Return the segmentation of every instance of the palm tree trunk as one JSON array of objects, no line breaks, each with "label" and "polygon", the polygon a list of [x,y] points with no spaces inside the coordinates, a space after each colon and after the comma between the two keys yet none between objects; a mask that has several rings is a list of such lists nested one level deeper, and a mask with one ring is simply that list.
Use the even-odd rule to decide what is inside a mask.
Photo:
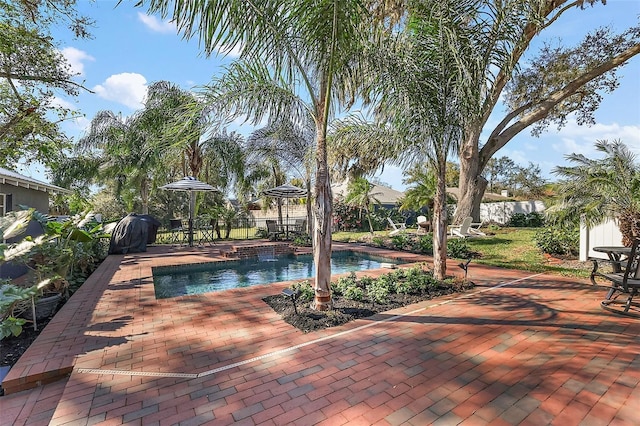
[{"label": "palm tree trunk", "polygon": [[434,263],[434,278],[438,280],[443,280],[446,276],[447,235],[447,216],[446,193],[446,163],[438,165],[438,176],[436,190],[434,199],[433,218],[433,241]]},{"label": "palm tree trunk", "polygon": [[315,294],[313,308],[320,311],[328,310],[332,307],[330,290],[331,274],[331,259],[332,243],[331,236],[332,208],[332,198],[327,158],[326,138],[322,126],[318,126],[317,136],[316,177],[314,211],[313,248],[315,267]]},{"label": "palm tree trunk", "polygon": [[374,234],[374,230],[372,224],[371,218],[371,214],[369,208],[365,208],[366,217],[369,225],[370,233],[372,235]]},{"label": "palm tree trunk", "polygon": [[313,214],[312,209],[311,186],[311,179],[306,179],[306,188],[307,192],[306,201],[306,208],[307,220],[306,225],[307,229],[303,230],[309,235],[311,235],[313,231]]},{"label": "palm tree trunk", "polygon": [[142,210],[142,214],[148,214],[149,212],[149,182],[147,179],[143,179],[141,183],[140,191],[141,199]]},{"label": "palm tree trunk", "polygon": [[635,238],[640,238],[640,214],[632,211],[622,212],[618,218],[618,226],[622,235],[622,242],[624,246],[629,247],[632,245]]}]

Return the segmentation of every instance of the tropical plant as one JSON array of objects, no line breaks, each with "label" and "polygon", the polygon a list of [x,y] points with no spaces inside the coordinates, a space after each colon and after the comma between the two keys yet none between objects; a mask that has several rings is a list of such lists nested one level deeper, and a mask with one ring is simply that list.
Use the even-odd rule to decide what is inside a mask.
[{"label": "tropical plant", "polygon": [[360,210],[360,213],[364,212],[368,222],[370,232],[373,236],[374,230],[371,217],[371,212],[375,205],[379,205],[380,203],[376,196],[381,194],[372,192],[374,185],[367,181],[365,178],[359,177],[349,181],[347,188],[347,193],[345,199],[345,204],[356,207]]},{"label": "tropical plant", "polygon": [[640,235],[640,165],[635,154],[619,140],[610,141],[600,140],[595,143],[595,149],[605,157],[600,159],[591,159],[581,154],[574,153],[566,156],[567,160],[575,164],[575,166],[558,166],[552,172],[564,179],[557,185],[559,197],[556,204],[550,207],[546,212],[553,223],[576,225],[582,219],[587,226],[594,226],[610,218],[616,219],[623,238],[623,245],[630,247],[634,239]]},{"label": "tropical plant", "polygon": [[434,237],[434,274],[439,280],[446,276],[446,243],[447,221],[446,191],[448,158],[455,150],[463,136],[464,123],[477,107],[476,88],[469,84],[469,76],[476,72],[472,52],[474,48],[467,19],[474,13],[474,5],[462,0],[447,2],[410,2],[409,24],[400,31],[393,31],[382,43],[371,46],[367,65],[379,71],[375,78],[366,82],[363,89],[364,97],[374,105],[375,124],[368,123],[358,116],[348,117],[335,127],[335,138],[344,140],[343,144],[354,144],[368,159],[365,163],[383,165],[386,160],[404,166],[425,162],[436,176],[433,213]]},{"label": "tropical plant", "polygon": [[[307,120],[301,124],[294,122],[291,117],[286,117],[281,121],[275,122],[253,132],[246,142],[247,161],[258,169],[267,165],[273,165],[271,172],[276,176],[276,171],[283,170],[287,175],[294,171],[304,182],[304,187],[307,192],[306,202],[307,212],[307,225],[312,223],[311,201],[312,167],[314,136],[314,123]],[[272,188],[284,183],[285,177],[284,175],[277,184],[278,179],[274,180]],[[280,219],[282,219],[281,203],[278,201],[278,210]],[[278,168],[273,164],[274,160],[278,162]],[[267,196],[265,206],[270,204]]]},{"label": "tropical plant", "polygon": [[[100,165],[96,177],[99,181],[103,179],[111,179],[117,182],[116,193],[120,197],[126,192],[127,188],[135,188],[134,193],[140,196],[143,214],[148,214],[149,198],[152,185],[154,167],[158,166],[162,157],[150,137],[153,132],[149,129],[139,113],[126,117],[111,111],[99,111],[92,120],[89,130],[79,141],[76,148],[78,154],[86,156],[95,155],[93,151],[98,150],[97,157]],[[130,196],[127,205],[129,211],[133,210],[133,201]]]},{"label": "tropical plant", "polygon": [[[315,187],[313,241],[315,268],[315,309],[326,310],[331,307],[330,277],[332,202],[327,147],[327,126],[333,114],[335,102],[347,99],[353,86],[352,80],[358,73],[358,49],[373,27],[368,12],[361,1],[332,0],[321,2],[306,0],[275,0],[257,3],[244,1],[152,0],[139,0],[139,5],[147,4],[151,13],[159,12],[163,18],[169,16],[188,39],[197,34],[206,53],[210,54],[219,46],[228,49],[241,47],[241,61],[230,66],[222,80],[210,93],[210,105],[219,107],[230,116],[244,114],[256,123],[268,116],[272,123],[284,117],[308,118],[315,126]],[[232,86],[237,90],[229,91]]]},{"label": "tropical plant", "polygon": [[412,165],[406,172],[402,183],[408,186],[401,201],[400,209],[411,211],[427,211],[428,219],[431,219],[430,209],[433,205],[433,200],[435,195],[437,180],[435,173],[423,163]]}]

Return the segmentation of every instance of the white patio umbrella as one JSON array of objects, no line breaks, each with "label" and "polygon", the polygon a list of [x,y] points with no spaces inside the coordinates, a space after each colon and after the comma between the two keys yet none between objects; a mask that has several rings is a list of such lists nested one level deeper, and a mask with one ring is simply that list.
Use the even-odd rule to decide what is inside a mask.
[{"label": "white patio umbrella", "polygon": [[188,191],[190,195],[188,229],[188,238],[189,246],[193,247],[193,213],[195,209],[195,200],[194,193],[197,191],[216,191],[218,190],[214,187],[193,177],[189,176],[178,181],[159,187],[162,189],[180,191]]},{"label": "white patio umbrella", "polygon": [[[307,191],[301,188],[288,184],[284,184],[277,187],[269,189],[263,191],[263,194],[270,197],[281,198],[301,198],[306,197]],[[289,209],[289,203],[287,200],[286,213],[287,233],[288,235]]]}]

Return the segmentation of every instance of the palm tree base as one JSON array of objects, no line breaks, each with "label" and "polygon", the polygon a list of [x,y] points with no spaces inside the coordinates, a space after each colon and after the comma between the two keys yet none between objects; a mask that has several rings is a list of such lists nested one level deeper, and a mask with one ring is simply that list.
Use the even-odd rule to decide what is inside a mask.
[{"label": "palm tree base", "polygon": [[322,292],[316,291],[316,293],[311,308],[320,311],[326,311],[332,309],[332,300],[330,292]]}]

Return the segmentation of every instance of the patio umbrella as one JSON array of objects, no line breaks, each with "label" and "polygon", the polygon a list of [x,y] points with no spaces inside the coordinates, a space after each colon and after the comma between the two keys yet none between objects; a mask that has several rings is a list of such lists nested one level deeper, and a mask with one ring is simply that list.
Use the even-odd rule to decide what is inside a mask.
[{"label": "patio umbrella", "polygon": [[193,177],[188,176],[178,181],[160,187],[160,189],[182,191],[188,191],[190,195],[188,228],[188,238],[189,246],[193,247],[193,212],[195,209],[195,200],[194,193],[197,191],[216,191],[218,190],[214,187]]},{"label": "patio umbrella", "polygon": [[[288,198],[301,198],[306,197],[307,191],[301,188],[288,184],[284,184],[277,187],[269,189],[263,191],[263,194],[270,197],[290,199]],[[287,200],[286,215],[286,219],[287,225],[286,232],[288,238],[288,230],[289,214],[288,210],[289,204]]]}]

